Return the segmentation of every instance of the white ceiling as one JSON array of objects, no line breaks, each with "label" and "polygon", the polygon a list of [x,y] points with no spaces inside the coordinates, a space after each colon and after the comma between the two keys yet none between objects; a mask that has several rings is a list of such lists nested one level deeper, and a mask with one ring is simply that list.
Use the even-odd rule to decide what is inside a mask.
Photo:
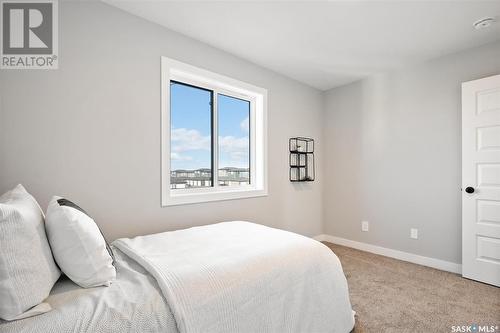
[{"label": "white ceiling", "polygon": [[485,30],[475,30],[472,26],[473,22],[486,16],[493,16],[500,20],[500,1],[358,1],[321,2],[315,1],[256,1],[250,2],[230,1],[142,1],[104,0],[109,4],[248,60],[324,91],[351,82],[378,72],[394,69],[495,41],[500,39],[500,21]]}]

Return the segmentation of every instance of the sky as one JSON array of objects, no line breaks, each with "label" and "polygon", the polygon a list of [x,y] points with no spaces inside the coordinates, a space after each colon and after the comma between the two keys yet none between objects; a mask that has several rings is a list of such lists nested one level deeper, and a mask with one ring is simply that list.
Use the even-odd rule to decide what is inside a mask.
[{"label": "sky", "polygon": [[[171,170],[183,169],[192,170],[202,168],[210,168],[211,164],[211,109],[212,93],[207,90],[176,83],[171,83]],[[236,167],[249,168],[249,118],[250,102],[219,94],[218,101],[219,157],[219,167]]]}]

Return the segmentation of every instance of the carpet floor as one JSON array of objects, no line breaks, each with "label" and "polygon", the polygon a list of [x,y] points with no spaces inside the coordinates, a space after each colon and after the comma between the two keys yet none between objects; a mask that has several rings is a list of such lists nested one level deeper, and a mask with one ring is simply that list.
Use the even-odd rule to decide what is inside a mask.
[{"label": "carpet floor", "polygon": [[[377,332],[453,332],[452,326],[471,326],[471,332],[479,332],[479,326],[494,326],[485,332],[500,332],[500,288],[466,279],[458,275],[342,246],[325,243],[338,256],[342,264],[348,282],[352,307],[357,312],[354,333]],[[473,325],[478,325],[475,331]]]}]

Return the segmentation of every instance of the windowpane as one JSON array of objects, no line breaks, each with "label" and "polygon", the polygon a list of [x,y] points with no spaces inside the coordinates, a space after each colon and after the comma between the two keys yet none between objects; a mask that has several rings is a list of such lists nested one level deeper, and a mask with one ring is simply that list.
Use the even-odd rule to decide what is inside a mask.
[{"label": "windowpane", "polygon": [[224,95],[218,94],[217,100],[218,112],[218,132],[219,138],[218,142],[219,156],[219,160],[218,181],[220,186],[237,186],[250,184],[250,102],[248,101]]},{"label": "windowpane", "polygon": [[213,95],[211,91],[176,82],[171,81],[170,89],[171,135],[171,189],[196,188],[212,186],[212,101]]}]

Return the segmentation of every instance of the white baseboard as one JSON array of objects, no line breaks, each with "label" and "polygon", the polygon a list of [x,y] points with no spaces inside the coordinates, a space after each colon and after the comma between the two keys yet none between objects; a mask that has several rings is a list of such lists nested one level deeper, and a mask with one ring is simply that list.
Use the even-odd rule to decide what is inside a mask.
[{"label": "white baseboard", "polygon": [[313,237],[315,240],[328,242],[364,251],[397,259],[417,264],[434,268],[445,271],[461,274],[462,270],[461,265],[459,264],[442,260],[418,255],[410,253],[374,245],[370,244],[324,234]]}]

